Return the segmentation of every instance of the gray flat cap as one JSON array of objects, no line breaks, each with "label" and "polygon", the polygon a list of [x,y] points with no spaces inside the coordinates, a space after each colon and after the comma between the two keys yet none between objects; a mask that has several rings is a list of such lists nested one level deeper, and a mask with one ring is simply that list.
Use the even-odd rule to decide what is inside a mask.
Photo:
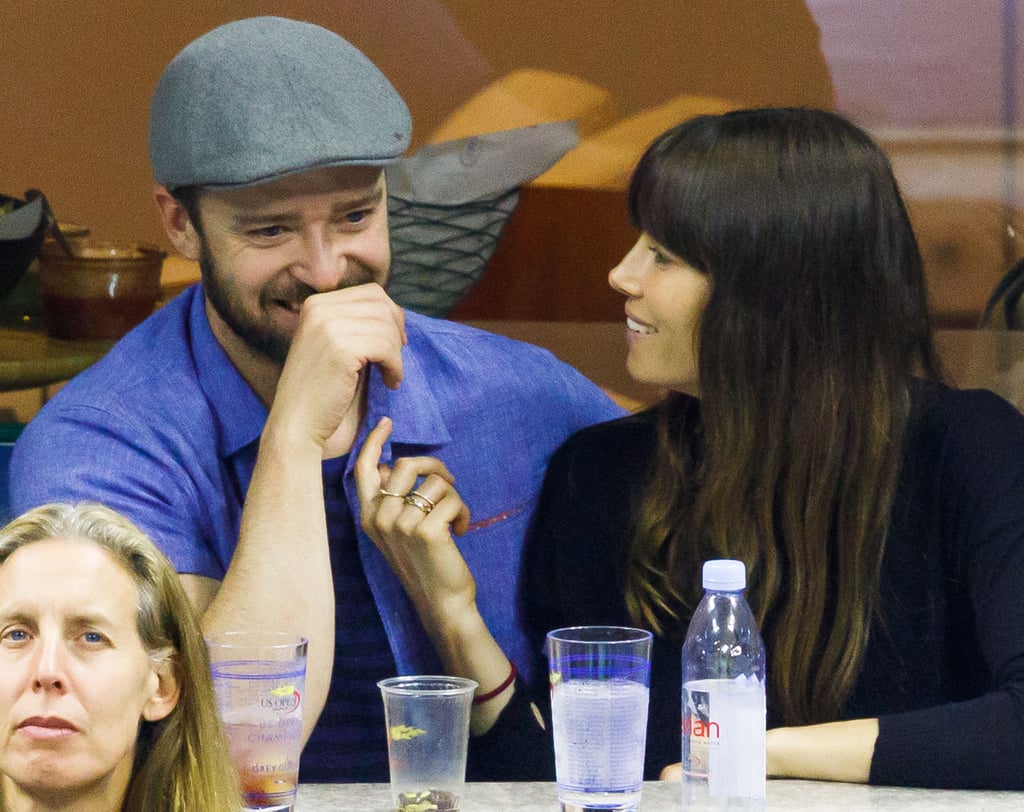
[{"label": "gray flat cap", "polygon": [[259,17],[226,23],[188,44],[163,71],[152,100],[148,148],[155,179],[166,186],[243,187],[316,168],[344,165],[385,165],[400,156],[410,143],[411,121],[407,107],[390,82],[364,54],[338,35],[318,25],[277,17]]}]

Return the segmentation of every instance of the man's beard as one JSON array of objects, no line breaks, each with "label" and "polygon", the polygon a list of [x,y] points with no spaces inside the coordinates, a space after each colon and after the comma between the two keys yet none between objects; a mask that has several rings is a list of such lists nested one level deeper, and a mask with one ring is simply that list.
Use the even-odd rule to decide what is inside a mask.
[{"label": "man's beard", "polygon": [[[317,293],[314,288],[290,277],[291,285],[283,289],[275,289],[271,294],[266,287],[259,294],[260,312],[249,313],[235,292],[223,282],[205,239],[201,243],[199,266],[206,297],[223,322],[251,349],[280,365],[284,364],[292,342],[292,335],[274,327],[264,313],[277,306],[274,301],[285,301],[293,304],[298,308],[308,297]],[[378,281],[372,270],[359,263],[352,262],[355,273],[337,287],[340,289]]]},{"label": "man's beard", "polygon": [[[199,265],[206,297],[223,322],[253,350],[283,366],[291,344],[291,336],[275,329],[267,320],[259,319],[256,314],[249,314],[232,289],[225,285],[217,271],[216,263],[205,240],[202,240]],[[316,291],[310,289],[298,299],[299,303]]]}]

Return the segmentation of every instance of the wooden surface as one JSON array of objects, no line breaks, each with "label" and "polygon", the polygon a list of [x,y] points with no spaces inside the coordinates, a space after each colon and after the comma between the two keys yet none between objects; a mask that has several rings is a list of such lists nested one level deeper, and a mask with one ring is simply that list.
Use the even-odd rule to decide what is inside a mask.
[{"label": "wooden surface", "polygon": [[[606,275],[621,259],[639,236],[628,220],[626,191],[529,185],[522,188],[520,199],[481,278],[450,314],[456,320],[508,320],[596,322],[622,319],[624,297],[610,290]],[[976,326],[992,289],[1017,256],[1024,255],[1024,239],[1014,236],[1024,232],[1020,214],[990,201],[953,198],[938,200],[908,200],[908,208],[921,249],[934,326],[944,329],[962,329]]]},{"label": "wooden surface", "polygon": [[39,325],[22,328],[0,327],[0,392],[36,388],[67,380],[82,371],[103,356],[113,344],[108,341],[73,341],[52,339],[46,336]]},{"label": "wooden surface", "polygon": [[[26,284],[26,299],[21,310],[8,307],[0,320],[0,393],[43,387],[68,380],[102,357],[115,342],[104,340],[61,340],[49,338],[43,330],[37,280],[27,279]],[[165,260],[161,272],[161,286],[160,303],[168,300],[198,279],[198,265],[170,254]]]},{"label": "wooden surface", "polygon": [[587,322],[615,321],[622,318],[624,298],[610,289],[606,276],[638,238],[626,214],[624,191],[534,186],[522,187],[520,199],[479,282],[451,312],[451,318],[459,321],[476,319]]}]

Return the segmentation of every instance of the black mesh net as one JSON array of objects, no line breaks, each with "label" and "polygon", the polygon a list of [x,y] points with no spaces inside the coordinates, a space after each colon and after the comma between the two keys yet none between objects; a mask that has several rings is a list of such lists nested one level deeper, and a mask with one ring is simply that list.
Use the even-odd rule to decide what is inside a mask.
[{"label": "black mesh net", "polygon": [[454,205],[427,204],[407,201],[390,194],[388,201],[392,257],[392,268],[388,292],[396,302],[414,311],[430,316],[443,317],[459,302],[480,278],[488,261],[493,253],[506,222],[518,203],[519,189],[515,188],[501,195]]}]

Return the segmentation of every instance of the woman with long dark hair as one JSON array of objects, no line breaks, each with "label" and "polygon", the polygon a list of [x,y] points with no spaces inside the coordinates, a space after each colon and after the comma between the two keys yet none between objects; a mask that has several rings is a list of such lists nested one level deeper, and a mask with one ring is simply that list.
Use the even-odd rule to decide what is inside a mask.
[{"label": "woman with long dark hair", "polygon": [[[700,592],[700,563],[709,558],[740,558],[748,567],[748,593],[768,650],[768,768],[771,775],[930,786],[1024,788],[1024,505],[1024,417],[991,392],[952,390],[942,383],[931,339],[920,254],[886,156],[865,133],[834,113],[802,109],[765,109],[699,117],[667,131],[646,152],[632,177],[628,206],[641,238],[608,278],[625,299],[629,370],[634,379],[668,389],[666,400],[645,412],[580,431],[553,456],[526,555],[523,599],[539,646],[547,629],[580,624],[640,625],[655,632],[645,775],[653,778],[680,759],[680,645]],[[413,596],[419,583],[441,583],[438,600],[414,600],[446,665],[492,688],[509,665],[473,621],[471,584],[452,563],[451,534],[420,512],[370,495],[370,465],[363,470],[368,500],[378,499],[374,535]],[[503,690],[478,712],[479,752],[490,738],[529,735],[528,685]],[[465,509],[443,471],[401,463],[376,474],[390,492],[416,489],[455,513]]]}]

